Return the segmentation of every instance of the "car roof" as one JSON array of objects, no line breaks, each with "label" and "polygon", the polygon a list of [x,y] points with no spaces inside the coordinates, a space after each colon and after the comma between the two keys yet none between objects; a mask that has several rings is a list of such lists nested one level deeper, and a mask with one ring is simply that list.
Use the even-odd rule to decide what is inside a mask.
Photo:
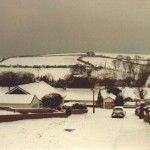
[{"label": "car roof", "polygon": [[112,109],[116,110],[114,109],[119,109],[123,110],[125,109],[121,106],[116,106]]}]

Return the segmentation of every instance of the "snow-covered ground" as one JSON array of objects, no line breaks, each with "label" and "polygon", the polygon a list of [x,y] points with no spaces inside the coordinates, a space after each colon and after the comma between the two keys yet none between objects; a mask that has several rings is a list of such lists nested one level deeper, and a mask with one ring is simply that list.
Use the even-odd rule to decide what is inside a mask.
[{"label": "snow-covered ground", "polygon": [[[6,61],[0,62],[0,65],[6,65],[10,66],[14,65],[31,66],[37,65],[42,66],[50,65],[51,66],[60,65],[58,66],[65,65],[74,65],[80,63],[77,59],[78,58],[82,55],[87,53],[66,53],[62,54],[49,54],[36,57],[15,57],[4,60]],[[121,64],[119,68],[117,68],[118,72],[114,71],[115,69],[114,65],[112,63],[114,57],[115,59],[118,55],[129,56],[132,58],[134,58],[135,54],[123,54],[105,53],[96,53],[96,55],[110,56],[111,58],[93,57],[88,57],[82,58],[84,61],[89,62],[95,66],[97,67],[101,66],[105,68],[106,69],[97,70],[92,72],[92,76],[96,77],[100,77],[107,76],[111,78],[124,79],[125,76],[126,78],[127,73],[125,73],[125,71],[122,64]],[[38,72],[40,72],[40,76],[41,75],[51,74],[54,78],[54,80],[58,80],[59,78],[63,79],[68,75],[71,73],[69,68],[43,68],[39,71],[35,68],[14,68],[10,67],[8,68],[0,67],[0,72],[7,71],[15,71],[13,72],[23,71],[30,72],[35,74],[35,76],[38,76]],[[150,55],[138,55],[141,56],[141,57],[146,59],[150,58]],[[142,61],[139,63],[147,63],[147,61]],[[136,70],[138,73],[138,66],[136,66],[137,70]],[[109,69],[113,69],[113,71],[111,70]]]},{"label": "snow-covered ground", "polygon": [[124,72],[120,70],[121,71],[116,70],[104,69],[98,69],[96,70],[95,70],[90,74],[94,77],[96,77],[101,79],[108,78],[116,79],[121,80],[119,79],[124,79],[129,76],[132,76],[128,73]]},{"label": "snow-covered ground", "polygon": [[[89,62],[95,66],[96,67],[100,67],[100,66],[111,69],[115,69],[115,68],[112,62],[113,62],[114,59],[110,58],[95,57],[86,57],[81,59],[85,60],[83,61]],[[146,61],[142,60],[141,60],[137,63],[142,64],[146,64],[149,63],[145,60]],[[122,64],[121,62],[119,69],[120,71],[124,71],[124,69]],[[135,60],[134,62],[136,62]],[[136,67],[138,67],[137,65]]]},{"label": "snow-covered ground", "polygon": [[47,56],[45,57],[54,56],[81,56],[87,54],[85,53],[59,53],[55,54],[50,54],[40,55],[43,56]]},{"label": "snow-covered ground", "polygon": [[42,56],[44,57],[18,57],[10,58],[0,63],[0,65],[20,65],[25,66],[25,65],[29,66],[40,65],[38,66],[47,65],[51,66],[60,65],[76,65],[74,64],[78,63],[77,58],[80,56],[48,56],[50,57],[46,56]]},{"label": "snow-covered ground", "polygon": [[126,56],[130,56],[133,60],[135,56],[140,56],[143,60],[143,58],[146,59],[150,59],[150,55],[148,54],[132,54],[118,53],[105,53],[95,52],[96,55],[101,55],[115,58],[119,55],[121,55],[125,57]]},{"label": "snow-covered ground", "polygon": [[83,58],[84,61],[89,62],[95,66],[97,67],[102,66],[103,67],[110,68],[114,69],[114,65],[113,67],[112,62],[113,59],[108,58],[96,57],[87,57]]},{"label": "snow-covered ground", "polygon": [[[92,109],[89,109],[89,113],[80,115],[73,115],[68,118],[53,118],[47,119],[27,120],[11,122],[4,123],[0,123],[1,134],[0,135],[0,149],[15,149],[19,150],[23,149],[27,150],[28,149],[60,149],[91,149],[122,150],[120,149],[128,150],[135,149],[141,150],[150,148],[150,125],[144,122],[134,115],[134,109],[126,109],[126,117],[123,119],[114,119],[110,117],[112,110],[97,109],[95,114],[92,113]],[[72,129],[72,132],[66,131],[64,129]]]}]

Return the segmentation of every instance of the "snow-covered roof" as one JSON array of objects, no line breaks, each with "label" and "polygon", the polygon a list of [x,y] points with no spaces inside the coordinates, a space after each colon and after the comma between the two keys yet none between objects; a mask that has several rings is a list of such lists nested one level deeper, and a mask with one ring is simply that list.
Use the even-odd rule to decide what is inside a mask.
[{"label": "snow-covered roof", "polygon": [[115,101],[116,96],[114,94],[110,93],[108,93],[106,89],[102,90],[101,89],[101,94],[104,100],[108,98],[114,99]]},{"label": "snow-covered roof", "polygon": [[4,94],[6,95],[0,95],[0,104],[30,104],[32,101],[34,97],[34,95],[24,95],[10,94],[12,95],[8,94]]},{"label": "snow-covered roof", "polygon": [[[109,94],[108,97],[107,97],[103,100],[106,102],[114,101],[116,97],[115,95],[111,94]],[[111,100],[110,101],[110,99],[111,99]]]},{"label": "snow-covered roof", "polygon": [[20,85],[17,87],[16,87],[10,91],[10,92],[14,90],[15,88],[19,88],[26,92],[27,93],[34,95],[35,95],[40,99],[45,95],[51,93],[57,93],[61,94],[57,89],[51,86],[43,81],[41,82],[32,83]]},{"label": "snow-covered roof", "polygon": [[[66,90],[62,89],[58,89],[61,93],[65,93],[63,94],[67,96],[63,99],[66,100],[70,100],[74,101],[72,100],[88,101],[93,101],[93,90],[89,89],[85,89],[79,88],[81,89],[77,88],[79,89],[73,88],[67,88]],[[104,100],[105,99],[109,97],[110,97],[110,98],[115,100],[116,96],[115,95],[110,93],[111,94],[107,93],[107,90],[101,90],[101,94]],[[94,92],[94,100],[96,101],[98,97],[98,95],[99,89],[95,89]]]},{"label": "snow-covered roof", "polygon": [[[70,89],[72,88],[67,88],[66,90],[62,89],[58,89],[59,91],[65,95],[66,95],[64,98],[64,100],[70,100],[75,101],[73,100],[88,101],[92,101],[93,99],[93,90],[89,89],[80,89],[78,88],[79,89],[75,88]],[[98,90],[95,90],[94,93],[94,99],[97,100],[98,92]]]},{"label": "snow-covered roof", "polygon": [[[0,87],[0,94],[4,94],[8,92],[9,90],[9,88],[7,87]],[[13,88],[15,87],[10,87],[10,90]]]}]

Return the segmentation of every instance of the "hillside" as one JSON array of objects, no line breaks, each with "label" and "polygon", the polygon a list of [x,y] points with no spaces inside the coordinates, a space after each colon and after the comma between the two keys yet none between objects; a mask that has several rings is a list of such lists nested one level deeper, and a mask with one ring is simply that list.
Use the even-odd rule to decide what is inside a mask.
[{"label": "hillside", "polygon": [[[6,71],[21,72],[29,72],[33,73],[36,77],[40,75],[41,76],[47,75],[49,74],[55,79],[53,80],[63,79],[72,74],[72,69],[75,65],[79,64],[83,66],[91,68],[92,71],[91,74],[92,77],[101,78],[105,77],[120,80],[124,79],[129,76],[133,76],[133,73],[129,73],[129,68],[127,68],[126,64],[127,58],[131,60],[134,65],[134,72],[138,73],[141,65],[149,63],[149,61],[150,55],[146,55],[122,54],[97,53],[96,53],[92,56],[88,56],[87,53],[67,53],[65,54],[49,54],[38,56],[33,56],[31,57],[27,56],[7,58],[0,62],[0,72]],[[122,56],[121,61],[115,62],[116,61],[117,61],[119,57],[117,56]],[[84,76],[86,75],[84,74],[80,74]],[[113,64],[116,63],[118,64]]]}]

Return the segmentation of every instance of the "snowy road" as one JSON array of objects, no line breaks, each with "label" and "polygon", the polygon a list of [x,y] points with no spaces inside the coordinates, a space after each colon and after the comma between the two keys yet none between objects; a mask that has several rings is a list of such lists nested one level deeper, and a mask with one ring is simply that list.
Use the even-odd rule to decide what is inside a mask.
[{"label": "snowy road", "polygon": [[[89,109],[89,113],[81,115],[73,115],[68,118],[58,118],[48,119],[28,120],[20,121],[5,123],[0,123],[0,130],[1,128],[0,137],[0,149],[48,149],[52,148],[66,149],[66,148],[71,149],[108,149],[112,150],[116,149],[119,150],[123,149],[127,150],[140,149],[150,149],[150,125],[144,122],[134,115],[134,109],[126,109],[126,117],[123,119],[114,119],[110,118],[112,110],[96,109],[96,113],[92,115],[92,109]],[[65,129],[74,129],[70,132],[65,130]]]}]

